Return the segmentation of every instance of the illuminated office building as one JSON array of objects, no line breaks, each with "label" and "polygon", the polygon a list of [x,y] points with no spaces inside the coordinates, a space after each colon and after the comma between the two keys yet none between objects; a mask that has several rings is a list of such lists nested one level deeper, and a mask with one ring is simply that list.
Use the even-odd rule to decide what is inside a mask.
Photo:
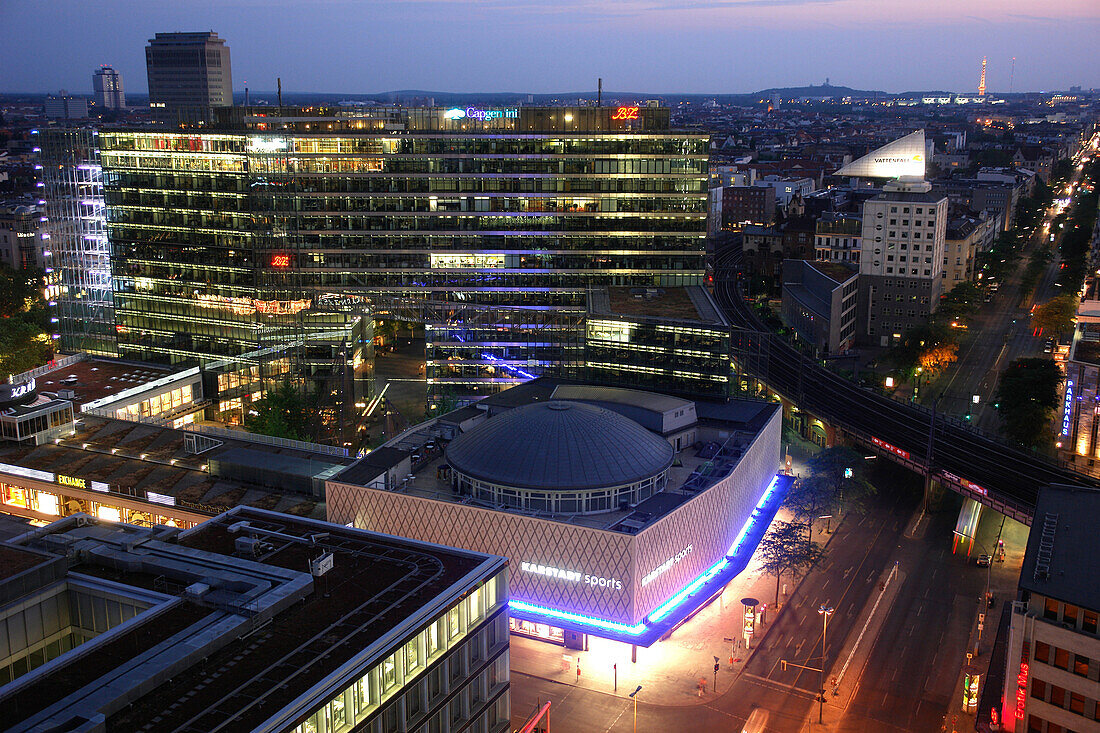
[{"label": "illuminated office building", "polygon": [[436,394],[477,397],[532,377],[582,364],[587,289],[593,286],[671,287],[698,285],[703,280],[708,136],[670,131],[668,108],[468,108],[377,108],[365,110],[242,108],[219,110],[215,123],[177,133],[149,130],[103,131],[99,135],[106,185],[108,232],[113,252],[119,350],[124,357],[163,362],[202,362],[278,351],[279,345],[298,344],[287,357],[292,363],[327,333],[309,370],[340,357],[351,319],[366,316],[423,323],[428,387]]}]

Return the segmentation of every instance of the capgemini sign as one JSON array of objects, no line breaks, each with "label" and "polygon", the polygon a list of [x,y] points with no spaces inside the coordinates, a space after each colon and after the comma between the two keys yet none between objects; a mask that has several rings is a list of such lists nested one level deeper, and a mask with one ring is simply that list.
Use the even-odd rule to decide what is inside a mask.
[{"label": "capgemini sign", "polygon": [[472,107],[465,108],[454,108],[447,110],[443,113],[444,119],[451,120],[462,119],[467,118],[482,121],[487,121],[495,119],[513,119],[518,118],[518,109],[483,109]]}]

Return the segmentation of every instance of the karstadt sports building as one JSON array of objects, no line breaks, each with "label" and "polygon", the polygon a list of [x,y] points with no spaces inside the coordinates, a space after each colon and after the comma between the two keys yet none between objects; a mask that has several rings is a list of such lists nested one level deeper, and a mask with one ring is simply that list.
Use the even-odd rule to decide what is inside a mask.
[{"label": "karstadt sports building", "polygon": [[784,497],[790,478],[775,475],[780,463],[781,412],[777,404],[757,401],[706,402],[641,391],[540,378],[413,428],[334,476],[327,484],[328,520],[351,526],[506,556],[510,561],[512,631],[572,647],[583,647],[585,633],[647,647],[681,622],[743,570]]}]

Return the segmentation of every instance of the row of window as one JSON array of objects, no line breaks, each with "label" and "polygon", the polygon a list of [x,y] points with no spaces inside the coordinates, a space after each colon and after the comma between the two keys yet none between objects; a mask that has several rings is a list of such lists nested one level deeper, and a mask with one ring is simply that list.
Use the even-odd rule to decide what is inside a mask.
[{"label": "row of window", "polygon": [[1100,720],[1100,705],[1093,699],[1056,685],[1051,684],[1034,677],[1031,688],[1031,697],[1046,702],[1056,707],[1064,709],[1092,720]]},{"label": "row of window", "polygon": [[[445,652],[462,644],[466,653],[455,655],[446,663],[448,683],[457,686],[471,685],[473,696],[491,695],[494,687],[508,682],[508,654],[499,656],[489,671],[492,679],[463,681],[470,668],[477,667],[490,651],[507,641],[506,615],[502,614],[466,641],[467,636],[485,618],[493,614],[504,600],[502,575],[498,575],[473,591],[433,621],[407,642],[365,673],[294,729],[294,733],[343,733],[362,723],[381,707],[385,706],[375,722],[375,729],[381,733],[396,733],[407,730],[407,720],[422,717],[425,703],[438,697],[445,689],[444,680],[438,675],[419,680],[429,665],[441,658]],[[402,698],[392,699],[404,690]]]}]

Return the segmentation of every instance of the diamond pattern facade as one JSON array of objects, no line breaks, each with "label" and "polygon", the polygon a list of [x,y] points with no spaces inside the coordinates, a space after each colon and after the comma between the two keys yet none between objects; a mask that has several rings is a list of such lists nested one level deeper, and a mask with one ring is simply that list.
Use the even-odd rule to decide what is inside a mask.
[{"label": "diamond pattern facade", "polygon": [[[327,483],[327,520],[360,528],[509,557],[511,597],[537,604],[632,625],[724,556],[775,474],[779,457],[781,412],[776,409],[729,476],[634,535],[582,526],[336,482]],[[524,561],[581,574],[576,581],[521,570]],[[690,545],[693,550],[646,586],[641,585],[642,577]],[[585,575],[621,582],[622,589],[585,582]]]}]

